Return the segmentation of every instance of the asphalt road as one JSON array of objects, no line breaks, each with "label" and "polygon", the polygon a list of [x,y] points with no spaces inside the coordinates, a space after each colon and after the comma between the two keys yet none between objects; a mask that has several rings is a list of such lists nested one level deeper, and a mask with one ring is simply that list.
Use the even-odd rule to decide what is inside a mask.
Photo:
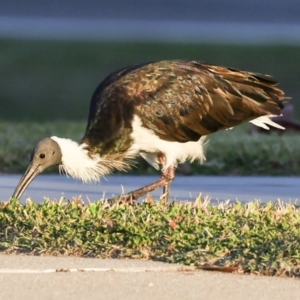
[{"label": "asphalt road", "polygon": [[0,5],[0,37],[7,38],[36,38],[94,40],[141,41],[187,42],[246,43],[277,43],[300,44],[300,5],[298,0],[254,0],[250,1],[244,0],[237,1],[209,0],[165,0],[141,1],[128,0],[124,2],[120,0],[102,1],[89,0],[83,1],[75,0],[71,2],[54,0],[46,2],[33,0],[23,1],[15,1],[1,0]]},{"label": "asphalt road", "polygon": [[[238,200],[244,202],[252,201],[258,199],[264,202],[280,200],[293,203],[300,198],[300,177],[241,177],[207,176],[177,176],[172,184],[171,191],[171,199],[175,199],[183,201],[188,200],[194,201],[200,193],[205,196],[209,196],[214,202],[227,200],[229,199],[233,201]],[[96,201],[102,198],[110,198],[122,194],[122,190],[126,193],[150,183],[158,179],[158,176],[112,176],[107,179],[103,178],[100,183],[94,184],[84,184],[64,176],[54,175],[39,175],[32,183],[21,198],[23,202],[27,197],[39,202],[43,201],[44,197],[48,197],[51,199],[59,199],[62,197],[69,199],[81,195],[84,201]],[[21,176],[22,175],[2,175],[0,178],[0,201],[8,200],[11,196]],[[160,196],[162,190],[157,190],[150,194],[156,197]]]},{"label": "asphalt road", "polygon": [[250,1],[246,0],[233,1],[215,0],[154,0],[150,1],[144,0],[128,0],[124,1],[120,0],[101,1],[89,0],[82,1],[78,0],[68,1],[53,0],[48,2],[33,0],[20,1],[6,0],[0,0],[0,16],[8,16],[53,18],[92,19],[108,19],[131,20],[163,20],[186,21],[230,22],[267,23],[300,23],[300,5],[298,0],[254,0]]}]

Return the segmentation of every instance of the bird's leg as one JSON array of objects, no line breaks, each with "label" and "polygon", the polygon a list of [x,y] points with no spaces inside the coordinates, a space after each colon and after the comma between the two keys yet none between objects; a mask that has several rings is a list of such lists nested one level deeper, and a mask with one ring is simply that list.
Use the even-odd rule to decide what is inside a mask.
[{"label": "bird's leg", "polygon": [[174,180],[175,176],[175,170],[173,166],[169,166],[163,173],[163,177],[161,178],[165,178],[165,184],[163,188],[163,194],[162,198],[164,198],[167,203],[169,201],[170,191],[170,186],[172,181]]},{"label": "bird's leg", "polygon": [[166,182],[163,188],[163,193],[162,198],[167,202],[169,201],[170,191],[170,186],[175,177],[175,170],[173,165],[165,169],[164,168],[166,163],[166,159],[165,155],[161,154],[159,154],[158,157],[162,166],[163,171],[162,172],[162,178],[166,178]]},{"label": "bird's leg", "polygon": [[119,200],[130,201],[134,201],[136,200],[142,196],[154,190],[164,186],[167,184],[166,179],[162,176],[160,179],[150,184],[138,189],[114,198],[106,200],[109,202],[113,202]]},{"label": "bird's leg", "polygon": [[[112,198],[107,200],[109,202],[113,202],[117,200],[134,201],[148,193],[152,191],[161,187],[163,187],[164,198],[167,203],[169,199],[170,187],[170,185],[173,180],[175,176],[174,166],[172,165],[171,165],[162,172],[162,177],[158,180],[153,183],[152,183],[141,188],[130,192],[119,197]],[[162,153],[159,157],[159,159],[162,165],[163,168],[165,164],[165,157]]]}]

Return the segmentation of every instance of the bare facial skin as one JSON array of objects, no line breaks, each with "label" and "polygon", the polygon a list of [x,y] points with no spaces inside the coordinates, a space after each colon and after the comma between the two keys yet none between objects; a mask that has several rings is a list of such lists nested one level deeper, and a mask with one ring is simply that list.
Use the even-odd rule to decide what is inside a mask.
[{"label": "bare facial skin", "polygon": [[36,176],[47,168],[53,165],[57,165],[61,163],[61,159],[62,155],[59,145],[55,141],[50,138],[46,138],[39,142],[35,147],[33,151],[30,159],[30,163],[25,173],[18,184],[12,196],[12,198],[20,199],[24,191],[27,187],[33,180]]}]

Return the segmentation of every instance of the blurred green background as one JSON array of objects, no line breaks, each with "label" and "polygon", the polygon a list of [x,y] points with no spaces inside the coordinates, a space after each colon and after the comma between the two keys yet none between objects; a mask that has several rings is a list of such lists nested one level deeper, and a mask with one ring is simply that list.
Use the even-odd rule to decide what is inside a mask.
[{"label": "blurred green background", "polygon": [[89,103],[93,92],[99,83],[110,73],[128,65],[151,61],[167,59],[192,59],[271,75],[280,83],[279,87],[285,91],[287,96],[292,97],[292,102],[295,108],[295,117],[300,119],[300,103],[298,97],[300,90],[300,46],[284,45],[253,45],[193,43],[170,43],[136,42],[126,43],[122,42],[38,40],[10,39],[1,38],[0,43],[0,97],[1,101],[0,120],[5,121],[37,121],[68,120],[85,121],[88,115]]}]

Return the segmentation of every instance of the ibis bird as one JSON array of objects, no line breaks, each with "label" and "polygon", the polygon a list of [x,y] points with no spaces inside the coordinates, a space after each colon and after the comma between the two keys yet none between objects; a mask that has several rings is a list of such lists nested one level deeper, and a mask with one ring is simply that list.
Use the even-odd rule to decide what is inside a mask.
[{"label": "ibis bird", "polygon": [[217,131],[231,128],[248,121],[267,130],[270,126],[285,129],[269,118],[280,115],[285,98],[282,90],[276,87],[277,83],[269,76],[195,61],[175,60],[168,60],[127,67],[113,73],[101,82],[92,96],[86,131],[82,139],[78,142],[54,136],[41,140],[35,147],[32,153],[29,166],[16,188],[12,197],[19,199],[26,188],[35,177],[49,166],[58,165],[61,172],[84,182],[98,181],[100,177],[111,174],[113,170],[126,171],[134,164],[134,159],[139,155],[154,167],[161,170],[162,174],[161,178],[155,182],[124,195],[126,199],[136,199],[162,186],[167,199],[169,195],[170,185],[175,176],[175,169],[178,163],[197,160],[201,162],[205,160],[204,149],[204,141],[206,136]]}]

